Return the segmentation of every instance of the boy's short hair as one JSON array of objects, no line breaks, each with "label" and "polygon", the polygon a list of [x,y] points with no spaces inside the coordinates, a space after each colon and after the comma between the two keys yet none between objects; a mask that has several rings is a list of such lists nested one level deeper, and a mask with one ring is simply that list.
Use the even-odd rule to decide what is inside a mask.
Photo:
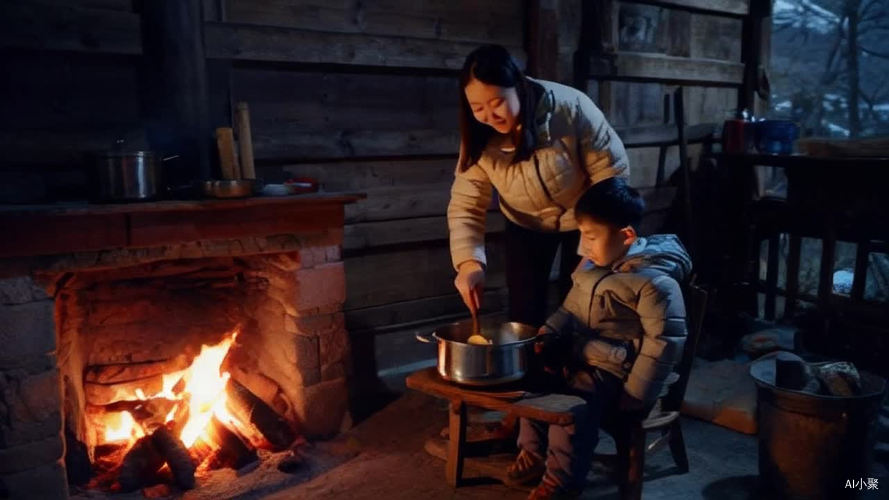
[{"label": "boy's short hair", "polygon": [[587,189],[575,204],[575,219],[580,220],[583,216],[621,228],[628,226],[638,227],[643,215],[645,205],[641,194],[635,189],[629,186],[623,178],[614,177],[598,182]]}]

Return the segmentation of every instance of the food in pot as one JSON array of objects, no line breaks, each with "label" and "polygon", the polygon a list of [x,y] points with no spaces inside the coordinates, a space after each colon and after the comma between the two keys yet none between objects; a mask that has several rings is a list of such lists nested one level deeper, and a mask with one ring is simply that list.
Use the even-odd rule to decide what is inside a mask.
[{"label": "food in pot", "polygon": [[468,343],[474,345],[487,345],[492,343],[491,341],[482,336],[478,334],[475,334],[470,336],[467,340]]}]

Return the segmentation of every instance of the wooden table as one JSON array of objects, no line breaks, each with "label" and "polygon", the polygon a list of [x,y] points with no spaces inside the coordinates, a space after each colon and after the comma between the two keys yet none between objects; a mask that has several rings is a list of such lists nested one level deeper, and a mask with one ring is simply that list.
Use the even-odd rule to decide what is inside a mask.
[{"label": "wooden table", "polygon": [[574,419],[572,409],[586,404],[582,397],[560,394],[536,394],[523,389],[521,384],[487,388],[474,388],[445,381],[437,372],[436,367],[431,367],[411,374],[406,380],[406,385],[410,388],[438,397],[449,400],[449,438],[446,465],[446,479],[451,486],[458,487],[461,483],[466,446],[467,407],[472,406],[509,413],[518,416],[553,424],[566,425],[573,423]]}]

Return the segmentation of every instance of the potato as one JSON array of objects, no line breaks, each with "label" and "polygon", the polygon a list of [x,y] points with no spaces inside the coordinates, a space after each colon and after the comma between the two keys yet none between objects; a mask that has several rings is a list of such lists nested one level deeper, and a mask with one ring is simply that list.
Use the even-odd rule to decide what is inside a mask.
[{"label": "potato", "polygon": [[467,339],[467,343],[474,345],[486,345],[492,343],[488,339],[478,334],[474,334]]}]

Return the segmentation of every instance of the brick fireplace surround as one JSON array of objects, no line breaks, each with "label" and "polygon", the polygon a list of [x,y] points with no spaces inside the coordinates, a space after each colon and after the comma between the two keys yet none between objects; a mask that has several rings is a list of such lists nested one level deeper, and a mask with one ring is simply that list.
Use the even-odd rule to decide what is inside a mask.
[{"label": "brick fireplace surround", "polygon": [[135,385],[153,384],[153,369],[177,365],[183,357],[197,353],[202,343],[214,343],[235,329],[239,331],[228,369],[234,378],[306,436],[330,436],[349,423],[346,380],[349,363],[349,344],[342,313],[346,282],[341,257],[344,204],[356,201],[361,195],[322,194],[226,201],[173,201],[103,206],[0,208],[0,401],[0,498],[66,498],[69,490],[64,458],[66,438],[88,447],[95,444],[86,410],[116,401],[114,382],[132,386],[132,380],[95,379],[95,369],[117,374],[138,366],[141,374]]}]

